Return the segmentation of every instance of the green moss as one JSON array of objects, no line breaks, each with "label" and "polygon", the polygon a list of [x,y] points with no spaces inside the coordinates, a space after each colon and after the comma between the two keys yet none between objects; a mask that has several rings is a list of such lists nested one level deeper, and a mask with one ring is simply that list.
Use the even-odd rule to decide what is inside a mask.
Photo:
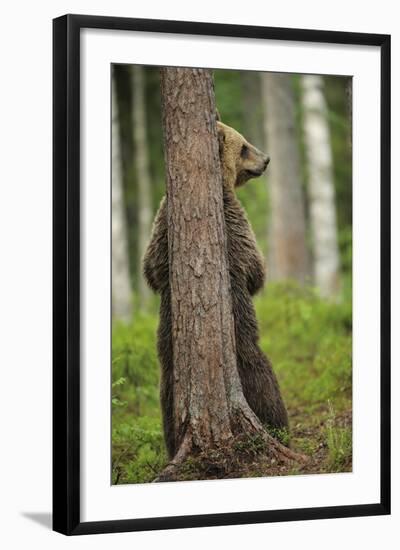
[{"label": "green moss", "polygon": [[275,438],[284,445],[288,446],[290,442],[290,434],[288,430],[284,428],[275,428],[270,426],[266,426],[267,431],[269,432],[271,436]]},{"label": "green moss", "polygon": [[245,435],[236,439],[233,445],[234,450],[239,453],[250,455],[256,455],[264,452],[266,448],[266,442],[260,434],[255,434],[257,435],[247,436]]}]

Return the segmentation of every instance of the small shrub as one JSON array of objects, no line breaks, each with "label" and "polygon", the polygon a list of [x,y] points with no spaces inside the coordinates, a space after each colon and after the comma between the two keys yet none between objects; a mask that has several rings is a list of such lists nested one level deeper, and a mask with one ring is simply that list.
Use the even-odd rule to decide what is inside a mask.
[{"label": "small shrub", "polygon": [[[115,407],[121,407],[126,406],[127,402],[125,401],[121,401],[118,396],[113,393],[112,398],[112,406]],[[125,383],[126,379],[124,377],[120,377],[119,379],[112,383],[112,389],[118,388],[120,386]]]},{"label": "small shrub", "polygon": [[266,443],[261,434],[257,434],[250,436],[243,436],[236,439],[233,446],[236,451],[243,454],[252,455],[256,455],[265,451],[266,447]]},{"label": "small shrub", "polygon": [[167,461],[165,452],[163,439],[160,422],[156,420],[145,417],[138,419],[134,419],[133,423],[122,422],[116,425],[113,429],[112,477],[113,484],[141,483],[152,481],[165,465]]},{"label": "small shrub", "polygon": [[[148,314],[138,314],[131,326],[116,322],[113,327],[112,340],[112,368],[113,390],[115,390],[115,398],[127,402],[128,407],[136,416],[147,415],[158,408],[158,399],[159,371],[156,348],[156,338],[157,316]],[[122,378],[124,383],[117,384]]]},{"label": "small shrub", "polygon": [[290,435],[288,430],[284,428],[276,428],[269,426],[267,426],[267,431],[269,432],[271,436],[275,438],[284,445],[288,446],[290,441]]}]

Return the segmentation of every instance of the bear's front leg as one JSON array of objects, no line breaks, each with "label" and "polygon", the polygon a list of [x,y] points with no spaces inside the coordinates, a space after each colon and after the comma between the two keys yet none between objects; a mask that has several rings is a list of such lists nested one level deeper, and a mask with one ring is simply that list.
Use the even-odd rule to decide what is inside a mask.
[{"label": "bear's front leg", "polygon": [[250,262],[248,263],[247,276],[247,287],[250,295],[254,295],[264,286],[266,274],[265,262],[259,251],[256,249],[250,258]]},{"label": "bear's front leg", "polygon": [[158,292],[167,287],[169,282],[168,247],[168,231],[167,208],[167,202],[165,196],[161,203],[154,222],[150,241],[143,259],[143,274],[148,284],[153,291]]}]

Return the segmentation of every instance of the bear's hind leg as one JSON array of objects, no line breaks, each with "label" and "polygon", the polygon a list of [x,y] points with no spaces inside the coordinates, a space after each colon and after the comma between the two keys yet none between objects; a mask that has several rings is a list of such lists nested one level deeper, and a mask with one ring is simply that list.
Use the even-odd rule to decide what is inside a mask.
[{"label": "bear's hind leg", "polygon": [[170,459],[174,457],[176,451],[175,446],[174,420],[173,401],[173,350],[171,328],[170,296],[169,291],[161,293],[160,314],[160,321],[158,329],[158,340],[157,345],[161,371],[160,384],[160,398],[164,437],[168,455]]},{"label": "bear's hind leg", "polygon": [[277,379],[268,358],[258,348],[252,350],[251,359],[251,363],[244,358],[238,358],[239,372],[242,384],[244,394],[249,405],[254,412],[263,424],[274,431],[276,430],[278,435],[280,430],[287,431],[289,423],[286,408],[282,398]]},{"label": "bear's hind leg", "polygon": [[173,413],[173,379],[172,372],[167,369],[163,369],[161,376],[160,397],[162,415],[164,438],[169,459],[173,458],[175,454],[175,436],[173,426],[174,426]]}]

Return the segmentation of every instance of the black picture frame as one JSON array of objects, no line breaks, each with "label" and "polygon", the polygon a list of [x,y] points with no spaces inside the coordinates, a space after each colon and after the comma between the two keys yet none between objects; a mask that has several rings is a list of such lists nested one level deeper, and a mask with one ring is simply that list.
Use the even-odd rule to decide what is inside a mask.
[{"label": "black picture frame", "polygon": [[[255,523],[381,515],[390,514],[390,36],[386,35],[252,26],[78,15],[66,15],[53,20],[53,259],[53,530],[70,535]],[[300,41],[381,47],[381,170],[380,174],[381,212],[381,335],[380,365],[381,395],[380,501],[368,504],[265,511],[260,511],[90,522],[81,522],[80,517],[80,31],[85,28],[108,29],[212,36]]]}]

